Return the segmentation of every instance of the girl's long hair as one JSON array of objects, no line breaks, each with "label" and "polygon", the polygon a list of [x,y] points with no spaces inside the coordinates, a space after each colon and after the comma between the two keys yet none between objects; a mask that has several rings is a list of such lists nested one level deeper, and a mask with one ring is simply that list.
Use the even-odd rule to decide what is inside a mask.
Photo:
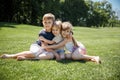
[{"label": "girl's long hair", "polygon": [[[75,47],[78,47],[79,46],[77,42],[74,38],[72,35],[72,37],[73,43]],[[73,31],[72,34],[73,36]]]}]

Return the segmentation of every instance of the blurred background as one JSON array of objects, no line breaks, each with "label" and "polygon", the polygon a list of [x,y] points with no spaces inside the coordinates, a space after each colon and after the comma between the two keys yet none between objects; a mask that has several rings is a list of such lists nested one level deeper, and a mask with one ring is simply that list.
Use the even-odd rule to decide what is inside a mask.
[{"label": "blurred background", "polygon": [[117,4],[120,3],[120,1],[118,0],[0,0],[0,22],[4,22],[28,24],[42,26],[42,16],[46,13],[53,13],[56,17],[56,19],[59,19],[63,21],[69,21],[75,26],[95,27],[120,27],[120,11]]}]

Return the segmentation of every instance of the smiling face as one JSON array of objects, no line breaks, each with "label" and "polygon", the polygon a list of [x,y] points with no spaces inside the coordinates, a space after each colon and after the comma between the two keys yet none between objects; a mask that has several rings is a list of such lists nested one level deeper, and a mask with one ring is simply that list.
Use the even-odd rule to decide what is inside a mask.
[{"label": "smiling face", "polygon": [[42,20],[44,21],[42,21],[44,28],[47,32],[51,32],[51,29],[55,20],[55,16],[51,13],[47,13],[46,15],[45,13]]},{"label": "smiling face", "polygon": [[51,32],[51,29],[53,25],[53,20],[51,19],[47,19],[43,20],[43,25],[45,30],[49,32]]},{"label": "smiling face", "polygon": [[60,29],[58,27],[54,26],[52,28],[52,33],[56,36],[60,34]]},{"label": "smiling face", "polygon": [[62,34],[61,32],[63,38],[67,38],[70,34],[71,33],[71,29],[65,29],[67,30],[62,30]]},{"label": "smiling face", "polygon": [[72,24],[69,22],[63,22],[62,25],[62,34],[63,38],[68,38],[70,36],[72,29]]},{"label": "smiling face", "polygon": [[55,35],[53,36],[57,36],[61,34],[61,32],[62,22],[60,20],[56,20],[58,21],[55,21],[52,28],[52,33]]}]

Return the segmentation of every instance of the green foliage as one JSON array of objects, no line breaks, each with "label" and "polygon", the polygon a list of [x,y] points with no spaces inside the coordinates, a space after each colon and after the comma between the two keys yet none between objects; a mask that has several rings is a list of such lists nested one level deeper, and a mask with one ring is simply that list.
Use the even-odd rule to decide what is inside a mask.
[{"label": "green foliage", "polygon": [[41,24],[42,16],[46,13],[52,13],[58,18],[64,21],[70,21],[73,25],[86,26],[90,27],[93,26],[100,27],[98,26],[103,26],[103,27],[108,25],[109,26],[113,26],[115,25],[117,20],[118,20],[117,16],[115,16],[115,12],[113,10],[112,12],[112,7],[110,3],[106,0],[95,2],[94,2],[91,0],[10,0],[4,1],[6,0],[0,0],[0,22],[11,22],[22,23],[36,25],[43,25]]},{"label": "green foliage", "polygon": [[[78,27],[74,27],[73,29],[74,33],[74,37],[79,41],[80,41],[86,46],[88,54],[91,55],[99,55],[102,61],[102,64],[99,65],[92,62],[76,61],[69,60],[65,60],[58,62],[55,60],[47,60],[33,61],[29,60],[23,61],[17,61],[13,59],[0,59],[0,80],[119,80],[120,78],[120,64],[119,66],[120,60],[120,34],[120,30],[118,27],[110,28],[88,28]],[[0,55],[4,53],[12,54],[15,53],[27,50],[29,50],[29,48],[30,44],[36,40],[37,40],[38,36],[38,32],[42,29],[41,27],[28,25],[20,24],[0,23]]]},{"label": "green foliage", "polygon": [[87,21],[86,19],[87,23],[87,26],[98,26],[96,27],[103,26],[104,27],[108,25],[106,24],[113,24],[108,26],[113,26],[115,23],[117,19],[114,13],[116,12],[112,11],[112,6],[109,2],[105,0],[100,2],[94,2],[90,0],[88,1],[86,1],[87,6],[89,7],[88,16]]},{"label": "green foliage", "polygon": [[73,23],[73,25],[84,25],[84,20],[86,19],[87,15],[88,8],[85,3],[84,0],[65,0],[62,4],[62,11],[61,9],[62,13],[62,17],[61,17],[63,21],[69,21]]}]

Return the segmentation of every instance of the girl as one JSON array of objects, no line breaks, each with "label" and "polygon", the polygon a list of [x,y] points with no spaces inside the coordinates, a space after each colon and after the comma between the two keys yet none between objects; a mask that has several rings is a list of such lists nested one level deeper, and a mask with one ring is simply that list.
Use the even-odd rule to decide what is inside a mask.
[{"label": "girl", "polygon": [[94,56],[86,55],[86,50],[83,44],[79,43],[80,44],[77,43],[72,35],[73,34],[72,31],[72,24],[69,22],[63,22],[62,25],[62,33],[61,31],[62,36],[64,39],[64,41],[63,41],[59,44],[56,45],[44,46],[44,48],[55,48],[53,49],[58,48],[62,46],[65,46],[66,50],[68,50],[68,54],[67,52],[66,57],[68,59],[79,60],[83,60],[92,61],[97,63],[101,63],[99,56]]},{"label": "girl", "polygon": [[[42,40],[37,40],[39,41],[35,41],[37,42],[35,43],[30,46],[30,50],[28,51],[24,51],[19,53],[13,54],[4,54],[0,57],[3,58],[15,58],[16,59],[17,57],[17,60],[32,59],[34,58],[39,59],[52,59],[54,57],[53,54],[53,53],[45,51],[41,46]],[[47,38],[45,39],[51,40],[55,37],[54,36],[51,31],[53,24],[55,20],[55,16],[53,14],[49,13],[45,14],[43,17],[43,21],[42,21],[44,29],[39,33],[39,38],[42,37]]]}]

